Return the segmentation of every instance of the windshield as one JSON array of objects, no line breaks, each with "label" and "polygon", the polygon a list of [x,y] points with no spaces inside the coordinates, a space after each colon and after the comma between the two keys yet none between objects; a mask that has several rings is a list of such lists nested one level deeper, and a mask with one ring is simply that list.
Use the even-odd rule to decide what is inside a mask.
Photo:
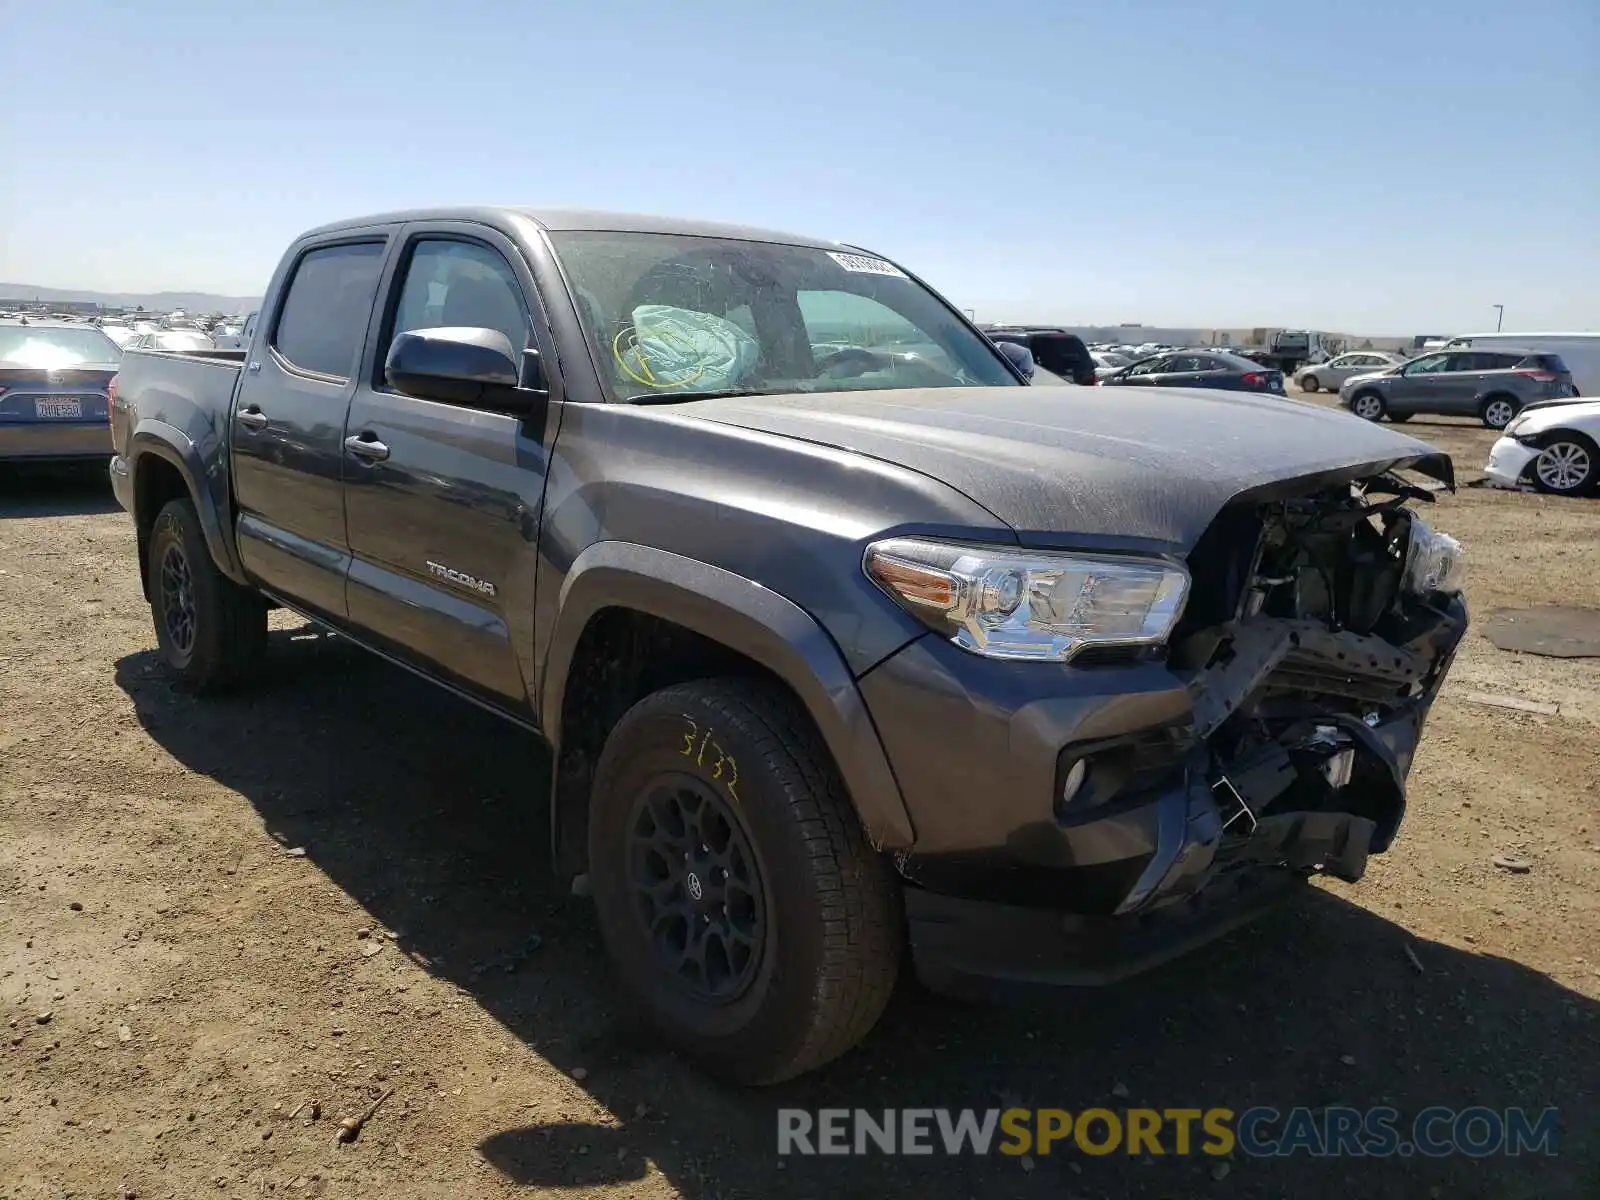
[{"label": "windshield", "polygon": [[944,302],[886,261],[858,253],[766,242],[635,232],[565,231],[549,235],[574,294],[604,384],[614,400],[672,399],[714,392],[773,394],[915,387],[1022,385],[987,341],[962,322]]},{"label": "windshield", "polygon": [[59,328],[28,326],[0,326],[0,361],[28,367],[53,368],[73,367],[82,364],[118,363],[121,355],[118,346],[109,338],[93,328]]}]

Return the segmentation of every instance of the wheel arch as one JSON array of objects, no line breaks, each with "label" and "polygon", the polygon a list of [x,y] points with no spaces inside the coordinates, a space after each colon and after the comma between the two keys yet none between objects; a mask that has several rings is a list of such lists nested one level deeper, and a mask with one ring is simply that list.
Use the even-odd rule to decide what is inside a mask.
[{"label": "wheel arch", "polygon": [[698,678],[733,674],[765,679],[788,692],[830,751],[870,844],[880,850],[904,849],[914,842],[914,831],[889,761],[853,677],[833,640],[809,614],[785,597],[725,569],[658,549],[617,540],[592,544],[577,558],[564,581],[538,690],[540,723],[552,747],[551,820],[552,850],[558,871],[577,873],[583,869],[590,784],[604,738],[633,703],[661,687]]},{"label": "wheel arch", "polygon": [[211,490],[200,483],[209,476],[197,446],[180,430],[159,420],[143,420],[131,436],[127,453],[134,506],[133,514],[139,541],[142,582],[147,586],[145,555],[149,533],[162,506],[174,498],[188,498],[196,508],[208,550],[221,573],[237,583],[249,584],[228,534],[225,519]]}]

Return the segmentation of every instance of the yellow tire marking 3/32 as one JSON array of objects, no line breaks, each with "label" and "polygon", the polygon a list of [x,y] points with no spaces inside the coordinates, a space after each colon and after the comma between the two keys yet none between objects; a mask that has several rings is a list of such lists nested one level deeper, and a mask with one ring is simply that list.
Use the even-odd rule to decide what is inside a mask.
[{"label": "yellow tire marking 3/32", "polygon": [[736,788],[739,776],[736,758],[725,751],[716,740],[715,731],[709,726],[702,732],[696,721],[687,714],[682,714],[689,727],[683,736],[681,756],[694,758],[697,765],[704,766],[707,748],[712,752],[711,777],[725,785],[731,798],[738,799]]}]

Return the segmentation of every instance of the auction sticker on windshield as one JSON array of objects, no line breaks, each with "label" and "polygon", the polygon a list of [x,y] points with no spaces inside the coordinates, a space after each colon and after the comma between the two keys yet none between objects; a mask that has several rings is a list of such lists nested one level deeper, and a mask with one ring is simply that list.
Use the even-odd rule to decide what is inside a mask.
[{"label": "auction sticker on windshield", "polygon": [[845,270],[855,273],[864,273],[882,275],[900,278],[907,278],[904,272],[885,260],[865,255],[837,252],[828,252],[829,256]]}]

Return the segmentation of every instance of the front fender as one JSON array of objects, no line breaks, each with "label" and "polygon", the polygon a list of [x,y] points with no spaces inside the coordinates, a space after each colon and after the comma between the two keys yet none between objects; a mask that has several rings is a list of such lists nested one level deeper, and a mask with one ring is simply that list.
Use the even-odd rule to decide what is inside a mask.
[{"label": "front fender", "polygon": [[610,607],[628,608],[681,625],[760,664],[788,685],[806,709],[833,756],[871,844],[880,849],[901,849],[913,845],[914,831],[886,753],[847,665],[831,638],[809,614],[782,595],[724,569],[666,551],[627,542],[610,540],[592,544],[579,555],[564,580],[539,691],[540,723],[553,745],[560,747],[562,703],[571,664],[582,633],[595,613]]},{"label": "front fender", "polygon": [[[227,482],[225,472],[216,486],[198,447],[184,431],[166,422],[151,418],[140,419],[130,439],[126,457],[129,463],[131,494],[137,499],[141,494],[140,475],[153,457],[173,467],[179,473],[196,508],[209,551],[219,570],[232,580],[243,585],[249,584],[238,556],[225,508],[227,501]],[[153,521],[155,514],[135,512],[136,522]]]}]

